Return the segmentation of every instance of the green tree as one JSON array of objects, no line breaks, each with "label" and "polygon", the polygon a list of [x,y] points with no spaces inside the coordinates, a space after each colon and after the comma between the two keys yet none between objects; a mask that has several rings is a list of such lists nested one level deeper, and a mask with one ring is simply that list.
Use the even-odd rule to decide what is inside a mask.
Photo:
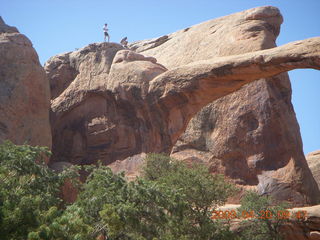
[{"label": "green tree", "polygon": [[289,213],[286,209],[289,206],[285,203],[275,204],[271,197],[267,196],[259,196],[256,192],[250,191],[241,199],[241,206],[238,210],[238,214],[247,218],[248,219],[242,222],[242,227],[243,229],[241,235],[242,239],[257,240],[279,240],[284,239],[280,230],[281,225],[288,221]]},{"label": "green tree", "polygon": [[131,182],[128,186],[123,193],[126,197],[115,205],[106,204],[100,214],[108,229],[109,235],[112,239],[186,239],[185,233],[181,232],[180,224],[187,220],[184,215],[184,213],[187,208],[187,203],[183,201],[180,194],[168,188],[149,181],[139,180],[136,182]]},{"label": "green tree", "polygon": [[184,234],[175,228],[184,220],[183,210],[187,208],[187,202],[185,202],[179,192],[157,183],[141,179],[133,182],[127,182],[124,177],[123,173],[119,174],[115,174],[108,168],[104,166],[100,166],[92,171],[83,187],[83,190],[79,196],[76,205],[84,211],[84,222],[93,227],[93,236],[106,235],[114,239],[151,239],[155,238],[164,239],[170,239],[169,236],[173,239],[183,239],[178,237]]},{"label": "green tree", "polygon": [[112,239],[148,239],[160,239],[164,240],[177,239],[184,240],[199,239],[232,239],[233,235],[227,226],[217,221],[213,222],[211,218],[211,208],[224,203],[233,190],[232,186],[224,181],[223,177],[219,175],[211,175],[204,166],[195,166],[191,168],[182,163],[173,161],[165,155],[152,154],[147,157],[144,173],[148,172],[149,175],[131,182],[127,182],[123,174],[114,174],[108,167],[100,166],[92,169],[75,204],[83,211],[83,222],[93,227],[93,236],[105,235]]},{"label": "green tree", "polygon": [[84,211],[76,205],[74,204],[67,207],[66,210],[60,210],[55,207],[50,208],[42,217],[42,224],[35,231],[28,233],[28,240],[93,240],[95,239],[92,233],[94,229],[89,225],[84,222]]},{"label": "green tree", "polygon": [[188,204],[188,210],[183,213],[188,219],[186,226],[180,226],[185,228],[182,230],[194,239],[218,239],[218,237],[226,234],[230,236],[229,228],[217,221],[212,221],[211,217],[213,209],[224,204],[229,196],[230,196],[236,191],[232,184],[226,182],[221,174],[212,175],[204,165],[195,165],[187,166],[185,163],[177,161],[163,154],[148,154],[145,163],[143,170],[143,175],[147,180],[151,180],[164,185],[172,189],[178,189],[183,195],[185,200]]},{"label": "green tree", "polygon": [[48,212],[51,207],[61,205],[62,201],[59,197],[60,188],[66,178],[70,178],[72,174],[65,172],[57,174],[47,167],[44,161],[50,154],[47,148],[41,147],[34,147],[26,145],[17,146],[9,142],[5,142],[0,147],[0,235],[3,240],[11,239],[13,240],[26,239],[29,232],[36,230],[42,225],[43,216]]},{"label": "green tree", "polygon": [[2,240],[18,240],[22,239],[35,240],[93,240],[100,236],[107,236],[113,240],[183,240],[236,239],[225,223],[210,220],[212,208],[224,204],[227,198],[233,191],[233,187],[224,181],[223,177],[219,175],[211,175],[204,166],[193,166],[189,167],[182,163],[174,161],[167,156],[154,154],[148,155],[145,167],[144,177],[131,182],[126,181],[123,173],[115,174],[107,166],[89,166],[85,167],[89,174],[85,182],[79,188],[79,196],[73,204],[65,205],[60,197],[60,190],[66,179],[73,180],[78,178],[78,168],[73,168],[58,174],[48,168],[43,159],[48,156],[49,152],[46,148],[23,145],[19,147],[8,142],[0,146],[0,235]]}]

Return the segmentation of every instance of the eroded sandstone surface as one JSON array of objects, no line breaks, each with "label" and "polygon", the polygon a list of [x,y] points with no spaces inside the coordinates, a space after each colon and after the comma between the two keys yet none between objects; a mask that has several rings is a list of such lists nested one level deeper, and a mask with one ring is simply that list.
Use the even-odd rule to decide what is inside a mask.
[{"label": "eroded sandstone surface", "polygon": [[50,93],[49,84],[44,71],[39,62],[38,56],[29,39],[18,31],[15,27],[11,27],[5,24],[0,16],[0,143],[5,140],[9,140],[16,144],[22,144],[26,143],[32,145],[37,145],[51,147],[51,132],[49,120],[50,98]]},{"label": "eroded sandstone surface", "polygon": [[[53,153],[52,162],[66,161],[75,164],[91,164],[101,161],[117,170],[137,170],[144,152],[170,152],[179,139],[174,151],[180,153],[192,147],[180,148],[188,132],[181,138],[189,122],[202,108],[216,100],[223,101],[215,103],[230,112],[225,119],[226,123],[209,122],[209,130],[198,134],[190,133],[196,137],[202,134],[211,136],[212,141],[220,141],[217,159],[212,160],[212,153],[208,150],[199,152],[211,167],[212,171],[225,173],[227,177],[244,186],[252,186],[279,199],[288,199],[297,204],[314,203],[319,199],[319,191],[307,165],[304,156],[300,158],[301,140],[290,101],[290,87],[286,74],[278,76],[271,80],[254,81],[261,78],[268,78],[295,68],[320,68],[320,38],[309,39],[274,48],[276,39],[282,19],[278,9],[271,7],[262,7],[210,21],[162,38],[130,45],[136,52],[123,49],[121,45],[113,43],[92,44],[76,51],[52,57],[46,64],[45,68],[53,92],[51,104],[51,119],[53,135]],[[240,89],[240,96],[226,102],[222,98]],[[204,35],[196,37],[200,42],[187,45],[188,41],[203,32]],[[223,121],[223,116],[212,111],[217,120]],[[218,127],[222,127],[216,135],[209,133]],[[193,155],[197,162],[199,157],[194,151]],[[228,121],[236,126],[228,128]],[[244,86],[252,81],[253,87]],[[254,104],[245,97],[253,98]],[[252,52],[264,48],[269,49]],[[236,99],[240,103],[233,103]]]},{"label": "eroded sandstone surface", "polygon": [[318,150],[316,151],[310,152],[310,153],[306,155],[306,159],[309,167],[320,189],[320,150]]},{"label": "eroded sandstone surface", "polygon": [[[259,193],[270,193],[280,199],[284,199],[288,197],[302,201],[303,195],[291,191],[291,184],[298,179],[308,179],[310,173],[306,168],[305,159],[302,149],[302,143],[299,128],[291,101],[291,87],[287,72],[273,77],[260,80],[242,87],[239,91],[230,94],[211,103],[205,107],[193,117],[184,133],[179,138],[172,151],[172,157],[182,160],[203,163],[210,167],[212,172],[224,174],[241,186],[258,186]],[[231,55],[241,54],[258,50],[276,47],[276,41],[283,19],[278,9],[273,7],[263,7],[250,10],[213,20],[155,39],[139,41],[130,45],[136,51],[155,58],[169,69],[191,63],[196,61]],[[299,169],[305,169],[302,173]]]}]

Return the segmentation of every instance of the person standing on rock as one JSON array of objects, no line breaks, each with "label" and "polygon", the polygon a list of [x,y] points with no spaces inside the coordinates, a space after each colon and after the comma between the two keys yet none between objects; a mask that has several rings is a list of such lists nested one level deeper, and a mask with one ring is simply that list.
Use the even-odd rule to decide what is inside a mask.
[{"label": "person standing on rock", "polygon": [[108,43],[110,39],[110,37],[108,33],[108,29],[107,24],[104,24],[103,30],[104,32],[104,42],[106,42],[106,38],[108,38]]}]

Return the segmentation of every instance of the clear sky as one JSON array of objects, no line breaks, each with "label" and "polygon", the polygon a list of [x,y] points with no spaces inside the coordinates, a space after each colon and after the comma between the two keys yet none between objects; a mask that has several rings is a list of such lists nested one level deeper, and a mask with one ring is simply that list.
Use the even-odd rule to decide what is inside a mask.
[{"label": "clear sky", "polygon": [[[129,42],[161,36],[207,20],[259,6],[271,5],[278,7],[285,18],[277,44],[281,45],[292,41],[299,40],[316,36],[320,36],[320,0],[209,0],[157,0],[124,0],[120,1],[112,0],[28,0],[0,0],[0,14],[8,25],[16,26],[20,32],[28,36],[33,43],[42,64],[51,56],[64,52],[72,51],[94,42],[101,42],[103,38],[102,28],[104,23],[108,23],[111,41],[118,42],[124,35],[128,37]],[[312,70],[297,70],[289,72],[293,90],[293,103],[301,130],[305,153],[320,149],[320,71]]]}]

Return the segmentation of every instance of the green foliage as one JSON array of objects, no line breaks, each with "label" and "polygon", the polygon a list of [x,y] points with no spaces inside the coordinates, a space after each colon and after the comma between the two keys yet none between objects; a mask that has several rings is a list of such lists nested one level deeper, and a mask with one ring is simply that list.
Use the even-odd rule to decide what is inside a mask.
[{"label": "green foliage", "polygon": [[72,205],[67,207],[66,211],[59,211],[56,207],[52,207],[44,220],[44,224],[39,227],[36,231],[30,232],[28,236],[28,240],[44,239],[47,240],[87,240],[94,239],[92,234],[93,228],[84,222],[84,215],[82,209],[75,205]]},{"label": "green foliage", "polygon": [[183,209],[187,209],[187,203],[181,200],[182,198],[179,192],[157,183],[140,179],[134,182],[127,182],[122,174],[115,174],[108,168],[100,165],[99,168],[93,170],[89,176],[85,185],[75,204],[84,210],[84,221],[94,227],[93,236],[103,235],[107,235],[113,239],[150,239],[160,237],[165,235],[172,236],[176,236],[178,240],[178,234],[172,226],[180,224],[183,219]]},{"label": "green foliage", "polygon": [[151,239],[155,238],[162,239],[180,239],[182,233],[177,232],[177,227],[184,219],[183,211],[188,207],[185,202],[181,200],[180,194],[167,188],[154,183],[142,180],[129,183],[123,193],[125,197],[115,205],[110,204],[106,204],[100,214],[107,227],[109,235],[112,239]]},{"label": "green foliage", "polygon": [[212,175],[204,165],[196,164],[189,166],[182,162],[176,161],[163,154],[156,154],[152,153],[147,155],[143,169],[143,175],[145,179],[165,184],[173,188],[183,190],[187,200],[191,206],[196,207],[200,210],[206,210],[213,207],[222,205],[226,202],[227,198],[231,196],[236,190],[233,185],[225,181],[223,175],[215,174],[217,175]]},{"label": "green foliage", "polygon": [[[28,232],[39,224],[39,218],[42,212],[46,210],[51,206],[59,203],[59,199],[52,193],[57,193],[59,189],[59,184],[55,175],[47,168],[43,167],[43,157],[48,155],[48,151],[44,148],[27,146],[16,146],[8,142],[0,146],[0,192],[2,205],[1,210],[2,219],[0,228],[1,234],[6,239],[24,239]],[[36,161],[40,162],[37,165]]]},{"label": "green foliage", "polygon": [[224,239],[226,235],[230,240],[232,234],[226,226],[211,220],[211,207],[222,204],[231,193],[232,189],[231,185],[224,182],[222,176],[212,176],[204,166],[194,166],[190,168],[183,163],[173,162],[167,156],[152,154],[152,158],[147,157],[145,171],[149,172],[150,176],[131,182],[127,182],[123,174],[114,174],[108,167],[102,166],[96,168],[90,167],[91,172],[82,188],[75,205],[84,212],[80,217],[82,222],[92,227],[91,237],[96,237],[100,235],[107,236],[112,239],[161,239],[165,240],[176,239],[186,240],[193,239]]},{"label": "green foliage", "polygon": [[188,234],[191,239],[211,239],[215,237],[216,239],[222,234],[226,234],[227,230],[219,222],[215,222],[210,218],[212,214],[212,210],[216,207],[224,204],[229,196],[230,196],[234,193],[235,189],[232,185],[224,181],[224,177],[221,175],[212,175],[206,167],[202,165],[194,165],[188,166],[182,162],[176,161],[165,155],[161,154],[149,154],[146,159],[145,165],[143,169],[143,174],[146,179],[154,181],[158,183],[163,184],[171,189],[179,190],[183,194],[183,198],[189,207],[183,213],[186,219],[186,226],[181,225],[180,228],[183,228],[183,232]]},{"label": "green foliage", "polygon": [[285,216],[287,205],[283,203],[276,205],[274,205],[271,197],[265,196],[260,196],[254,192],[248,192],[243,198],[241,202],[241,206],[238,210],[240,215],[245,215],[242,213],[253,213],[256,215],[254,217],[250,217],[247,221],[242,222],[243,226],[242,239],[259,240],[279,240],[283,239],[280,229],[281,225],[285,223],[288,220]]},{"label": "green foliage", "polygon": [[172,164],[172,159],[168,156],[164,154],[149,153],[146,158],[145,161],[143,169],[143,174],[144,178],[153,181],[157,180],[163,177],[169,173],[169,171],[173,171],[175,166],[176,165]]},{"label": "green foliage", "polygon": [[32,147],[27,145],[17,146],[9,142],[5,142],[0,147],[0,233],[1,239],[5,240],[10,239],[14,240],[25,239],[28,234],[42,225],[42,219],[48,212],[51,207],[61,205],[61,200],[59,197],[60,188],[66,178],[71,176],[72,174],[65,172],[60,174],[56,174],[45,165],[44,159],[49,156],[49,151],[43,147]]},{"label": "green foliage", "polygon": [[[181,162],[176,161],[163,154],[149,154],[146,160],[142,178],[129,182],[125,178],[123,173],[115,174],[106,166],[90,166],[84,167],[89,174],[85,183],[79,185],[79,194],[76,202],[68,206],[64,204],[60,196],[61,187],[68,178],[77,186],[78,172],[79,168],[72,168],[58,174],[49,169],[44,162],[44,158],[49,156],[48,149],[40,147],[17,146],[7,142],[0,146],[0,232],[1,240],[93,240],[103,236],[113,240],[204,240],[247,239],[251,240],[270,239],[280,239],[279,226],[283,223],[284,219],[248,219],[245,229],[241,235],[236,236],[230,231],[229,226],[225,221],[212,220],[211,215],[214,208],[225,203],[227,199],[235,190],[232,185],[224,181],[223,176],[210,174],[207,168],[201,165],[188,166]],[[254,211],[258,213],[263,210],[277,214],[280,210],[284,210],[284,206],[271,206],[271,199],[264,197],[260,197],[253,193],[249,193],[243,198],[241,211]]]}]

